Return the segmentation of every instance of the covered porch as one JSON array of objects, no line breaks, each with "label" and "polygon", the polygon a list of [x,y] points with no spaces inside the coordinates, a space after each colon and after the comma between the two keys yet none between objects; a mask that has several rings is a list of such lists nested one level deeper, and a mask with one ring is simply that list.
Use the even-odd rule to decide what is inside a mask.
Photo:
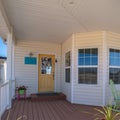
[{"label": "covered porch", "polygon": [[[7,44],[7,71],[6,80],[1,84],[0,82],[0,116],[4,120],[8,117],[12,120],[19,118],[22,115],[28,119],[35,120],[41,119],[42,120],[61,120],[65,118],[69,120],[76,119],[94,119],[96,112],[93,107],[88,105],[101,106],[106,106],[109,102],[113,103],[113,97],[109,88],[109,79],[114,79],[117,89],[120,90],[120,41],[119,16],[116,14],[120,9],[118,2],[110,2],[103,0],[99,3],[95,0],[90,1],[76,0],[46,0],[42,1],[36,0],[35,1],[31,0],[27,1],[23,0],[18,1],[14,0],[0,0],[0,35]],[[63,93],[66,95],[68,101],[54,101],[32,102],[31,100],[19,101],[15,100],[12,105],[12,101],[16,96],[15,92],[16,88],[23,85],[27,88],[26,95],[28,99],[32,93],[50,92]],[[47,67],[45,66],[47,62]]]}]

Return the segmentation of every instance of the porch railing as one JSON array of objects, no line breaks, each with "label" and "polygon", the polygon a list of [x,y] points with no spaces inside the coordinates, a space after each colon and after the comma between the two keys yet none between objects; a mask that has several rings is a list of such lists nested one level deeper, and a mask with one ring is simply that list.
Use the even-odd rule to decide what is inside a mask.
[{"label": "porch railing", "polygon": [[11,80],[4,83],[5,84],[0,85],[0,119],[2,115],[7,108],[11,107],[11,101],[12,99],[15,95],[15,80]]}]

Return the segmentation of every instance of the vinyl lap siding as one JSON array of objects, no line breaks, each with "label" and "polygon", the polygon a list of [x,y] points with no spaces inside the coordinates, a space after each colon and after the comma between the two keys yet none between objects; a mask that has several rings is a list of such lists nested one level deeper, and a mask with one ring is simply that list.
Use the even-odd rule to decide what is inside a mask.
[{"label": "vinyl lap siding", "polygon": [[72,37],[71,37],[63,43],[62,44],[62,92],[67,96],[67,100],[70,101],[71,101],[71,85],[72,77],[71,75],[71,79],[70,83],[66,83],[65,80],[65,53],[72,50]]},{"label": "vinyl lap siding", "polygon": [[[35,41],[18,41],[17,45],[15,47],[15,74],[16,84],[17,86],[22,85],[24,85],[28,87],[27,89],[27,93],[28,97],[31,93],[37,93],[38,91],[38,64],[36,65],[25,65],[24,62],[24,57],[29,56],[29,53],[32,52],[34,54],[33,57],[38,57],[38,54],[54,54],[58,61],[59,62],[55,63],[55,91],[60,92],[61,90],[61,71],[60,73],[61,67],[61,45],[59,44],[43,42]],[[37,60],[38,62],[38,59]]]},{"label": "vinyl lap siding", "polygon": [[[113,102],[113,96],[111,92],[111,89],[109,87],[109,48],[119,49],[120,51],[120,34],[112,32],[109,32],[108,30],[107,35],[107,47],[108,55],[107,53],[108,57],[108,65],[107,72],[108,70],[107,76],[108,74],[108,80],[107,91],[106,98],[106,102],[109,103]],[[116,87],[119,91],[120,89],[120,85],[116,85]]]},{"label": "vinyl lap siding", "polygon": [[[102,103],[103,99],[102,101],[103,96],[102,89],[102,61],[103,63],[102,58],[102,49],[103,49],[102,47],[103,43],[102,32],[92,32],[88,33],[78,33],[74,35],[74,77],[73,81],[74,79],[73,86],[73,102],[76,103],[82,104],[97,105],[102,105]],[[98,63],[98,84],[96,85],[90,85],[82,84],[78,84],[78,49],[82,49],[83,48],[98,48],[98,60],[99,58]]]},{"label": "vinyl lap siding", "polygon": [[118,49],[116,48],[120,49],[120,34],[115,33],[111,32],[107,32],[107,42],[108,48],[112,47],[116,47],[114,48]]}]

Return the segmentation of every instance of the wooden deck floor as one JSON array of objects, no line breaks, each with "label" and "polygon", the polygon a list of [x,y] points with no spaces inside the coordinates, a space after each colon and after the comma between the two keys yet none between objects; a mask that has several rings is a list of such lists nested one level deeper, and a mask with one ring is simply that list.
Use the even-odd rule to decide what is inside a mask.
[{"label": "wooden deck floor", "polygon": [[[29,100],[17,100],[15,101],[14,102],[12,108],[4,113],[1,120],[17,120],[19,117],[19,120],[94,120],[94,115],[97,113],[94,108],[96,107],[82,105],[72,104],[64,100],[54,101],[49,101],[41,102],[37,101],[33,102]],[[24,117],[20,119],[21,116],[23,116]],[[86,113],[87,112],[89,113]]]}]

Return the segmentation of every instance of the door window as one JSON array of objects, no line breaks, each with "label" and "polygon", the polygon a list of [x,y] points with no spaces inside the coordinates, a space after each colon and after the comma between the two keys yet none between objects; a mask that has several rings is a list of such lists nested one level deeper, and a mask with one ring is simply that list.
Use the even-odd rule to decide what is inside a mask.
[{"label": "door window", "polygon": [[52,59],[49,57],[42,57],[41,60],[41,74],[52,74]]}]

